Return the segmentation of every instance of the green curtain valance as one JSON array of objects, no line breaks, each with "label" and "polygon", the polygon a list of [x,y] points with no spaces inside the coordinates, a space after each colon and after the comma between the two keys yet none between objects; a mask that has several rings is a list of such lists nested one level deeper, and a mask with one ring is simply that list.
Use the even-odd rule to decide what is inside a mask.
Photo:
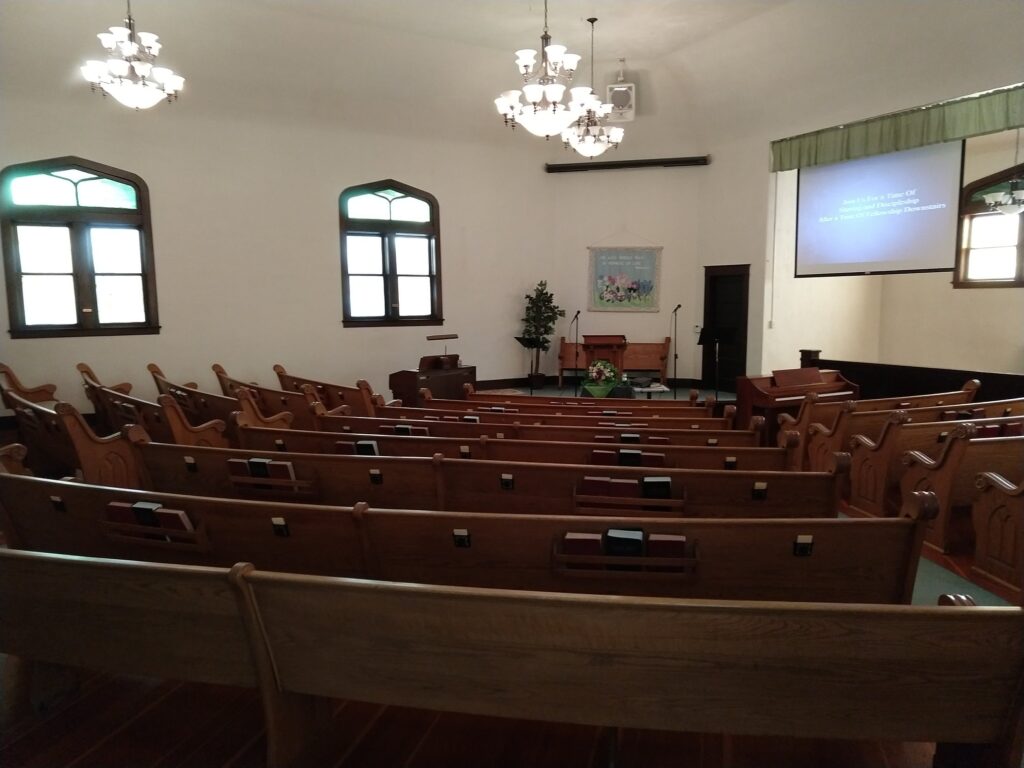
[{"label": "green curtain valance", "polygon": [[1024,126],[1024,83],[1005,88],[834,127],[772,142],[771,147],[771,171],[782,171],[854,159],[1012,129]]}]

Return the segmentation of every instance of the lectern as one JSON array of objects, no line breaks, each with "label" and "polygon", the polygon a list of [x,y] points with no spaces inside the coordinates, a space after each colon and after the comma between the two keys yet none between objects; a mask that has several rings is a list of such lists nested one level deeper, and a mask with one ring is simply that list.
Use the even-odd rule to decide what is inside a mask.
[{"label": "lectern", "polygon": [[584,335],[582,345],[585,356],[585,364],[588,368],[594,361],[603,359],[609,361],[619,371],[623,371],[623,359],[625,350],[627,346],[627,341],[625,335]]},{"label": "lectern", "polygon": [[423,407],[423,401],[419,394],[419,388],[428,388],[435,397],[447,399],[465,399],[463,385],[467,383],[476,384],[476,371],[475,366],[463,366],[457,354],[423,356],[420,360],[418,370],[404,370],[393,372],[389,377],[389,385],[394,397],[402,400],[403,405]]}]

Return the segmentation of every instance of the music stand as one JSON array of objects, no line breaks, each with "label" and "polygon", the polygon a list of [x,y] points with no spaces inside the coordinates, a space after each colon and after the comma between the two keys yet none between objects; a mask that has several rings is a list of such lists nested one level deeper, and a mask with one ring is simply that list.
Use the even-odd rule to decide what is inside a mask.
[{"label": "music stand", "polygon": [[734,328],[713,328],[705,327],[701,329],[698,341],[698,345],[703,346],[714,344],[714,381],[715,397],[717,401],[719,393],[719,366],[720,344],[730,344],[734,343],[736,333]]}]

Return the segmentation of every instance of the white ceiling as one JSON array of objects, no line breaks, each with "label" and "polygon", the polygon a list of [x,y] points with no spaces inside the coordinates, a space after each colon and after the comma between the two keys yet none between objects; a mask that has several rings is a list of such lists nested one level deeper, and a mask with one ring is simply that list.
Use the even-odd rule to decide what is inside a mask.
[{"label": "white ceiling", "polygon": [[[589,16],[598,17],[595,32],[596,57],[605,60],[622,57],[649,60],[661,57],[785,4],[787,0],[549,0],[549,29],[554,42],[567,45],[572,52],[589,55]],[[425,35],[429,37],[509,51],[525,47],[538,47],[543,26],[544,0],[250,0],[251,4],[289,10],[323,20],[345,20]],[[143,4],[136,2],[135,14],[141,17]]]}]

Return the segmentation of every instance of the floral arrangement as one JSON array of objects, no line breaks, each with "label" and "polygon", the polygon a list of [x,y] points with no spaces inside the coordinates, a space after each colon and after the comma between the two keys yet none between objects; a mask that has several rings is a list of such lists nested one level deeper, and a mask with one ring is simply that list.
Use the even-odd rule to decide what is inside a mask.
[{"label": "floral arrangement", "polygon": [[616,368],[609,362],[605,360],[597,360],[588,367],[588,379],[599,384],[616,381],[618,372]]}]

